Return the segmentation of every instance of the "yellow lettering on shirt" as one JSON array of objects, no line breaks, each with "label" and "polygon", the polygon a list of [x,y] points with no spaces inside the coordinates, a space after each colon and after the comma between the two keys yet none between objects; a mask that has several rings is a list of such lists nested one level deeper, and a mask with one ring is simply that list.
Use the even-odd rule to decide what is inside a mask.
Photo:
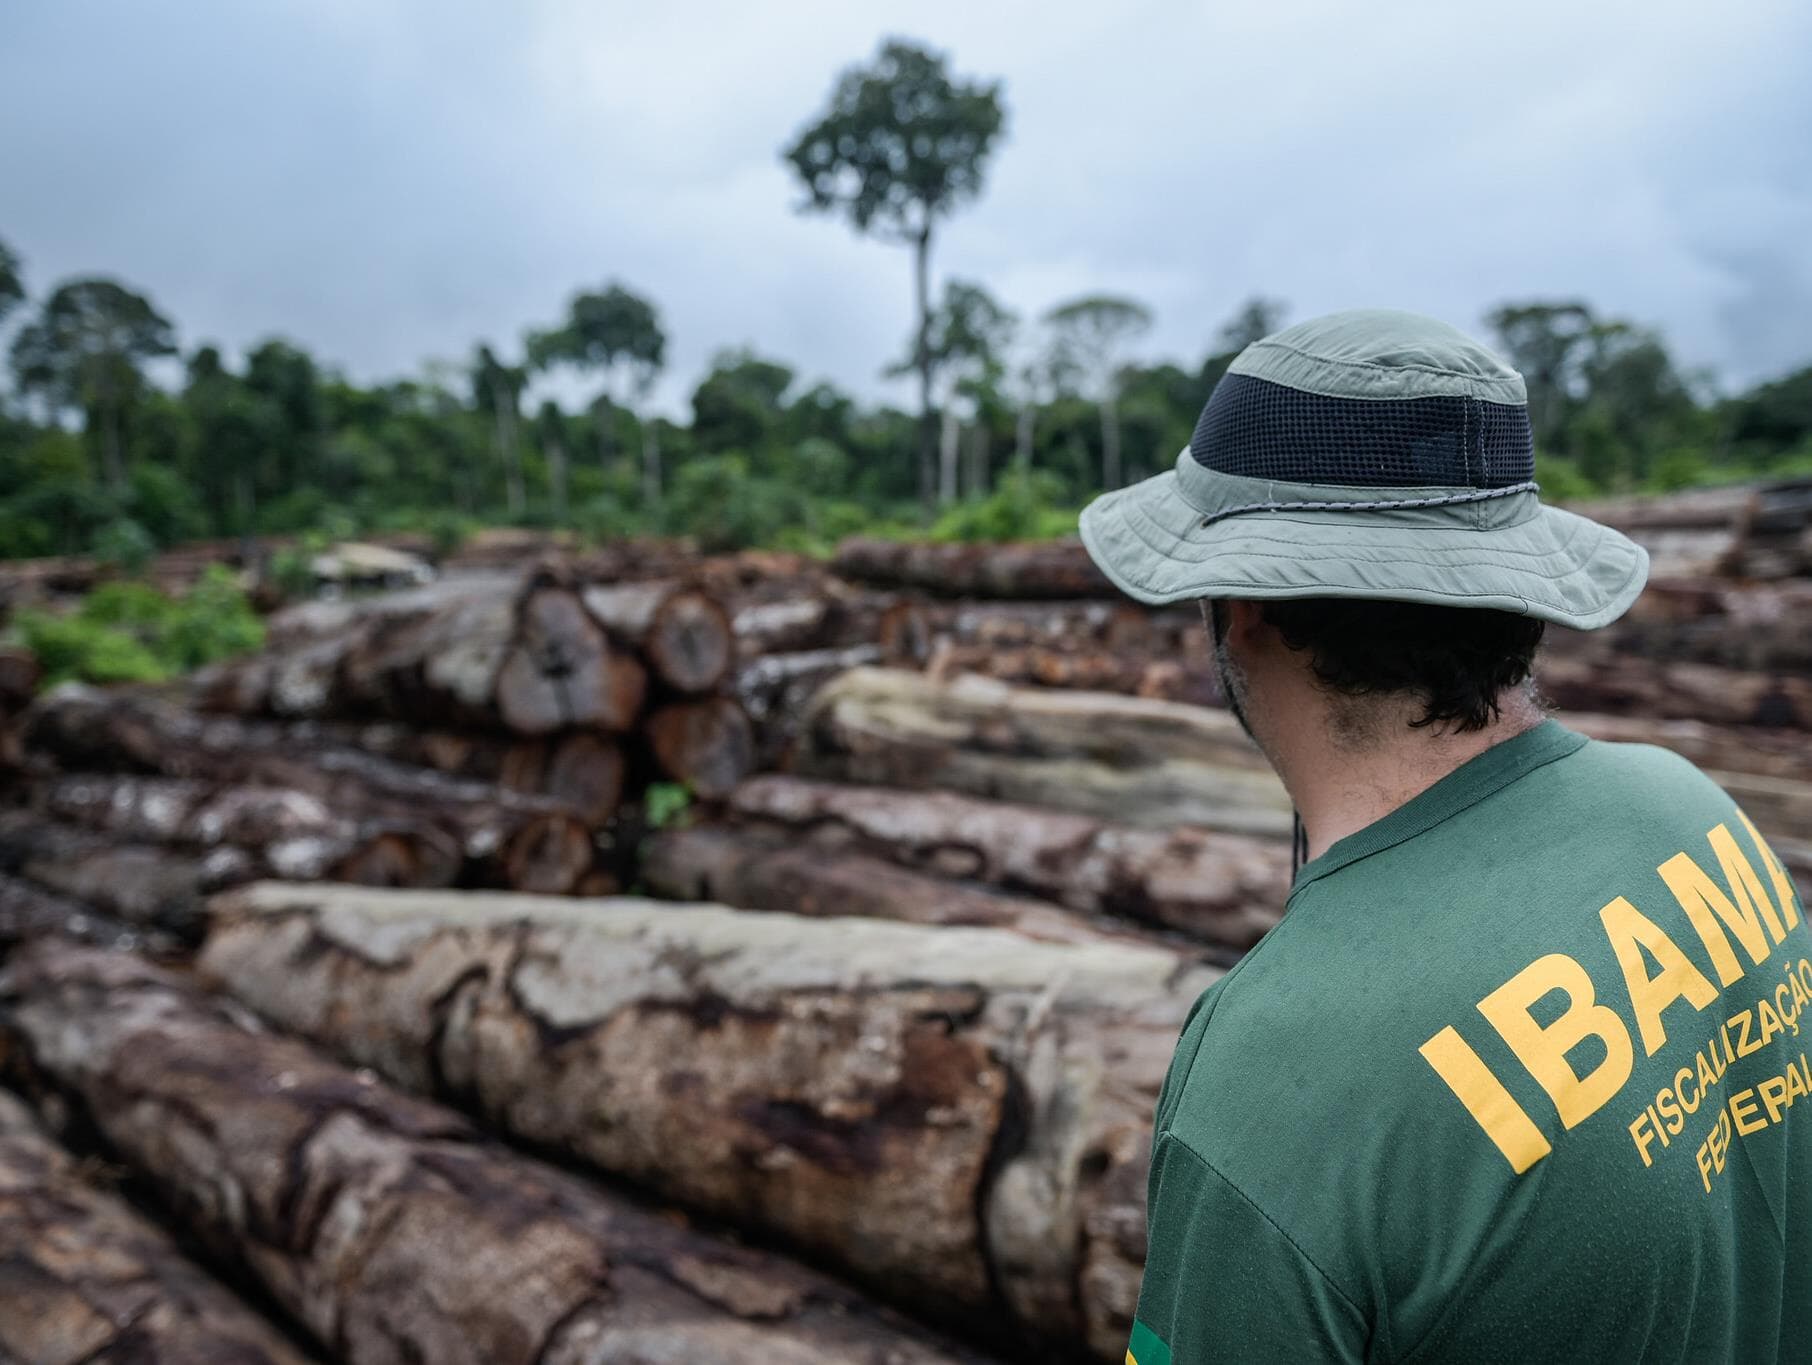
[{"label": "yellow lettering on shirt", "polygon": [[[1609,1007],[1596,1003],[1593,984],[1582,966],[1572,957],[1554,952],[1538,959],[1477,1003],[1477,1007],[1552,1099],[1565,1127],[1572,1128],[1602,1107],[1628,1079],[1634,1064],[1630,1035],[1621,1018]],[[1577,1075],[1565,1055],[1588,1036],[1600,1039],[1606,1055],[1587,1077]],[[1537,1022],[1530,1007],[1554,991],[1562,992],[1569,1002],[1561,1016],[1546,1028]]]},{"label": "yellow lettering on shirt", "polygon": [[1786,926],[1790,929],[1799,919],[1793,888],[1785,870],[1769,845],[1746,815],[1739,810],[1739,817],[1759,852],[1773,884],[1782,917]]},{"label": "yellow lettering on shirt", "polygon": [[[1717,997],[1717,990],[1664,931],[1621,895],[1600,909],[1600,918],[1621,967],[1646,1054],[1652,1056],[1667,1041],[1661,1015],[1669,1005],[1684,997],[1696,1010],[1702,1010]],[[1642,955],[1645,948],[1660,970],[1650,977]]]},{"label": "yellow lettering on shirt", "polygon": [[1719,920],[1736,936],[1754,964],[1764,961],[1772,949],[1761,923],[1778,943],[1786,931],[1752,864],[1736,845],[1726,826],[1721,823],[1708,833],[1708,839],[1718,857],[1728,888],[1728,893],[1684,851],[1673,856],[1657,869],[1705,944],[1723,985],[1729,986],[1744,974]]},{"label": "yellow lettering on shirt", "polygon": [[1551,1151],[1549,1143],[1523,1109],[1452,1026],[1448,1026],[1422,1044],[1418,1050],[1512,1166],[1514,1173],[1521,1174]]}]

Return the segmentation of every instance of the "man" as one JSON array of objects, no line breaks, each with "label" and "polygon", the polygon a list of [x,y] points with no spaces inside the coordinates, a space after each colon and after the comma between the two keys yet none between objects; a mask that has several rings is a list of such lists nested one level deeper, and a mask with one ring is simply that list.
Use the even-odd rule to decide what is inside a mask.
[{"label": "man", "polygon": [[1403,313],[1361,311],[1301,324],[1248,347],[1218,386],[1174,471],[1096,500],[1081,519],[1087,549],[1120,588],[1148,604],[1207,598],[1224,693],[1293,796],[1306,842],[1283,921],[1199,1001],[1182,1033],[1158,1107],[1150,1182],[1148,1259],[1127,1361],[1147,1365],[1232,1361],[1764,1361],[1812,1359],[1812,1036],[1800,1030],[1812,993],[1812,939],[1782,864],[1728,796],[1684,760],[1656,748],[1591,743],[1542,715],[1527,678],[1544,623],[1592,630],[1625,612],[1646,580],[1646,555],[1616,532],[1539,502],[1522,378],[1484,348],[1444,325]]}]

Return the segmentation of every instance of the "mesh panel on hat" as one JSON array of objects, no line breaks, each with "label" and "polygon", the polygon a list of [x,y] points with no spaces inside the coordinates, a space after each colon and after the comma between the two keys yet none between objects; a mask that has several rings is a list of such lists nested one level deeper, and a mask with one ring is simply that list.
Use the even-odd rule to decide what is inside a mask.
[{"label": "mesh panel on hat", "polygon": [[1380,487],[1446,487],[1501,488],[1529,481],[1534,477],[1533,445],[1526,407],[1457,396],[1378,400],[1325,397],[1247,375],[1228,374],[1219,381],[1197,424],[1190,445],[1192,456],[1206,468],[1233,475],[1308,483]]}]

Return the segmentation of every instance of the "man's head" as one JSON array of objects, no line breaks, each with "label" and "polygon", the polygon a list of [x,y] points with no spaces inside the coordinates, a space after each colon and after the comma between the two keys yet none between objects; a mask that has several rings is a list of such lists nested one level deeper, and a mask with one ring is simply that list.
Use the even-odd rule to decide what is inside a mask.
[{"label": "man's head", "polygon": [[1362,309],[1300,324],[1247,347],[1217,386],[1173,471],[1100,497],[1083,512],[1080,532],[1093,559],[1122,590],[1149,605],[1210,598],[1222,621],[1217,652],[1231,694],[1259,740],[1291,722],[1290,706],[1312,703],[1356,741],[1390,717],[1424,733],[1458,733],[1487,724],[1524,681],[1544,622],[1593,630],[1626,611],[1646,581],[1647,556],[1610,528],[1540,503],[1523,378],[1490,351],[1445,324],[1401,312]]},{"label": "man's head", "polygon": [[1270,603],[1203,599],[1203,615],[1212,637],[1217,678],[1231,710],[1261,747],[1273,750],[1282,727],[1317,719],[1343,747],[1362,749],[1417,730],[1441,736],[1482,730],[1496,722],[1508,708],[1530,703],[1532,662],[1545,628],[1541,620],[1512,614],[1383,601],[1308,599]]}]

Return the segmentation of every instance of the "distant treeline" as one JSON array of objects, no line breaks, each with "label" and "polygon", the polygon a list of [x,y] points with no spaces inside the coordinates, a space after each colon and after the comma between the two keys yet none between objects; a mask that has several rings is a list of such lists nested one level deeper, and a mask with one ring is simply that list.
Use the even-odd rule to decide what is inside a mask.
[{"label": "distant treeline", "polygon": [[[30,298],[17,259],[0,245],[0,309],[14,313],[7,386],[0,388],[0,555],[94,552],[127,560],[170,542],[251,532],[334,535],[409,528],[455,537],[470,523],[565,524],[599,537],[638,532],[693,534],[714,548],[768,543],[814,549],[855,531],[922,531],[965,539],[1056,533],[1105,481],[1130,481],[1165,468],[1187,441],[1200,408],[1237,349],[1284,320],[1280,305],[1257,299],[1215,335],[1199,362],[1150,364],[1090,361],[1089,330],[1132,301],[1088,298],[1046,316],[1036,347],[1015,336],[1012,316],[976,286],[951,283],[930,319],[939,453],[928,499],[920,417],[806,381],[780,360],[745,351],[723,352],[693,392],[688,423],[637,413],[666,348],[655,307],[621,286],[578,295],[557,325],[528,334],[516,363],[480,345],[467,366],[388,383],[357,385],[286,340],[263,341],[235,365],[213,345],[182,349],[175,326],[146,295],[107,279],[75,280]],[[1658,334],[1570,301],[1503,305],[1485,320],[1495,342],[1529,380],[1543,483],[1558,497],[1812,470],[1812,366],[1730,397],[1679,369]],[[600,396],[584,411],[523,399],[534,375],[561,365],[587,376]],[[181,364],[177,383],[150,383],[148,368]]]}]

